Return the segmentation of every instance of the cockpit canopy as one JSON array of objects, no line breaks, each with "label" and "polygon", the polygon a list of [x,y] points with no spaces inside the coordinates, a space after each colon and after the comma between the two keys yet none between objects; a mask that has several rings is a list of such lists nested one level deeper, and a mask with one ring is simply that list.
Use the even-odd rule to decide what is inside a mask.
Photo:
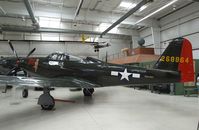
[{"label": "cockpit canopy", "polygon": [[75,61],[80,63],[91,64],[100,64],[105,63],[97,59],[90,57],[86,57],[85,59],[71,55],[67,53],[64,53],[56,52],[54,53],[53,53],[47,56],[48,59],[51,60],[56,61],[54,60],[58,61],[56,60],[61,61]]},{"label": "cockpit canopy", "polygon": [[55,52],[57,53],[53,53],[47,56],[48,59],[52,60],[56,60],[65,61],[63,60],[70,61],[77,61],[81,62],[83,59],[80,58],[69,54],[67,53],[61,53]]}]

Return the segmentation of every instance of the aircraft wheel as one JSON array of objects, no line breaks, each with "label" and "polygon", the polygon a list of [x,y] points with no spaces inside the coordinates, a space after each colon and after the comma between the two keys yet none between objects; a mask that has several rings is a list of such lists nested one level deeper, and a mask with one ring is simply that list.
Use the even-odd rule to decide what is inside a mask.
[{"label": "aircraft wheel", "polygon": [[94,88],[84,88],[83,90],[84,96],[92,96],[93,92],[94,92]]},{"label": "aircraft wheel", "polygon": [[42,109],[45,110],[52,110],[54,107],[54,105],[41,105]]},{"label": "aircraft wheel", "polygon": [[28,89],[23,89],[22,93],[22,97],[25,98],[29,97],[28,96]]},{"label": "aircraft wheel", "polygon": [[50,104],[41,104],[42,109],[45,110],[52,110],[53,109],[55,105],[55,101],[53,97],[50,95],[50,100],[53,102]]}]

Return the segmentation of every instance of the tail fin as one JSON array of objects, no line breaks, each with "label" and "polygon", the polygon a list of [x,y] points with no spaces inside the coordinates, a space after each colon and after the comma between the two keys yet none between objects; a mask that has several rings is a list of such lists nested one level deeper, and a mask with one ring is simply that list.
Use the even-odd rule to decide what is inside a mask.
[{"label": "tail fin", "polygon": [[175,71],[179,71],[181,75],[181,82],[189,82],[194,81],[194,76],[193,59],[192,50],[192,46],[189,40],[188,40],[184,38],[179,38],[175,39],[171,42],[170,43],[161,56],[157,62],[154,67],[156,69],[170,70]]}]

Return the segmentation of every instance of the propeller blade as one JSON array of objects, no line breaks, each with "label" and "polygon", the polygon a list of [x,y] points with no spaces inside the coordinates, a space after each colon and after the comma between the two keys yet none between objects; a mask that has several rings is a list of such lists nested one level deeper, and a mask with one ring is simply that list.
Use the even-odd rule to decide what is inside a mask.
[{"label": "propeller blade", "polygon": [[105,61],[107,64],[108,58],[108,52],[106,50],[106,57]]},{"label": "propeller blade", "polygon": [[11,42],[9,40],[8,42],[12,51],[14,52],[14,48]]},{"label": "propeller blade", "polygon": [[28,57],[33,53],[35,53],[33,52],[37,49],[35,48],[32,50],[31,50],[27,56]]},{"label": "propeller blade", "polygon": [[11,42],[12,41],[7,42],[9,43],[11,49],[18,59],[19,59],[17,53],[14,48]]}]

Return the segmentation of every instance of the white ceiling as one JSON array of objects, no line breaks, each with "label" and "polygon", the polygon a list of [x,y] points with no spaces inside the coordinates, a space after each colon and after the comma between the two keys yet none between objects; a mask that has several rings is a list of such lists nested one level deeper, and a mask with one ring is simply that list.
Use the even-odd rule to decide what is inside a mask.
[{"label": "white ceiling", "polygon": [[[125,9],[120,7],[119,6],[122,1],[133,3],[138,3],[142,0],[84,0],[79,16],[77,16],[75,20],[74,18],[75,12],[78,5],[79,4],[79,0],[30,0],[33,10],[34,13],[37,18],[40,17],[48,17],[62,19],[62,21],[64,21],[76,23],[81,22],[79,23],[83,23],[86,25],[95,24],[93,25],[98,25],[101,23],[112,23],[114,22],[127,12],[130,8],[129,9]],[[23,0],[0,0],[0,15],[6,17],[14,16],[19,17],[24,16],[28,16],[28,13],[25,6],[23,2]],[[167,3],[171,1],[172,0],[153,0],[155,1],[147,5],[147,8],[142,11],[138,11],[133,15],[123,22],[120,26],[120,27],[132,29],[137,28],[132,24],[148,14],[154,11],[163,6]],[[155,15],[151,18],[158,18],[172,11],[173,11],[173,6],[172,6]],[[181,7],[189,3],[191,1],[189,0],[179,0],[175,5],[176,9]],[[140,23],[140,26],[149,26],[146,22],[150,23],[146,20],[142,23]]]}]

